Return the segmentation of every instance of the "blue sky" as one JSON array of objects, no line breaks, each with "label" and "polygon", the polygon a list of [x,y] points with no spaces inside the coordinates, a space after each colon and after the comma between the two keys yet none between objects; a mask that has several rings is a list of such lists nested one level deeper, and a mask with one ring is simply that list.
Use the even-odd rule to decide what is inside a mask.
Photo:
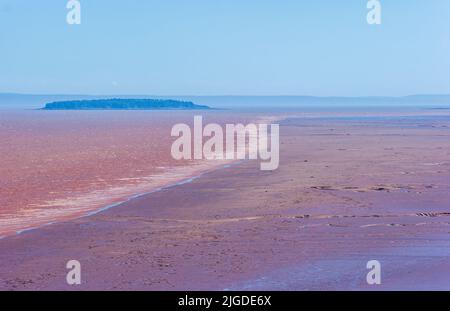
[{"label": "blue sky", "polygon": [[329,96],[402,95],[425,93],[450,93],[450,0],[382,0],[382,24],[378,26],[366,24],[366,0],[316,0],[312,1],[292,0],[159,0],[82,0],[82,25],[71,26],[66,23],[66,0],[0,0],[0,92],[94,94],[201,95],[306,95]]}]

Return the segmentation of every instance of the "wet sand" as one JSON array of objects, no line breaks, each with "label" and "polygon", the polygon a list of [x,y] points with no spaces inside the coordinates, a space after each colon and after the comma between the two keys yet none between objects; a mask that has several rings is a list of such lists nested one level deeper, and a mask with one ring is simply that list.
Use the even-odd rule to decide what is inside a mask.
[{"label": "wet sand", "polygon": [[[281,123],[280,168],[272,172],[260,172],[258,162],[248,161],[208,173],[188,183],[146,195],[92,216],[56,224],[0,240],[0,290],[38,290],[51,289],[74,290],[222,290],[226,289],[293,290],[311,290],[450,289],[450,239],[450,119],[446,117],[363,119],[359,118],[339,119],[292,118]],[[75,287],[66,285],[66,262],[73,259],[80,260],[82,267],[82,285]],[[369,287],[366,282],[366,262],[375,259],[382,264],[382,285]]]}]

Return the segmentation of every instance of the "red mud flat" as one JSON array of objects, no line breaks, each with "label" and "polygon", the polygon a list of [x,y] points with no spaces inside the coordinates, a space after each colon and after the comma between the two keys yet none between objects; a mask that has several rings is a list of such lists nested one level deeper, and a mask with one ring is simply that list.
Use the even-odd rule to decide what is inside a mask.
[{"label": "red mud flat", "polygon": [[[174,161],[170,153],[171,142],[175,139],[170,136],[172,126],[177,123],[192,123],[194,115],[201,112],[115,111],[13,111],[1,111],[0,121],[0,237],[57,221],[71,219],[82,216],[108,205],[122,202],[134,195],[149,192],[194,176],[221,164],[216,162],[182,161]],[[247,119],[225,112],[202,112],[206,122],[229,122],[239,120],[243,122]]]},{"label": "red mud flat", "polygon": [[[450,131],[450,121],[447,117],[431,118],[402,119],[287,119],[281,125],[280,168],[272,172],[260,171],[258,162],[250,161],[208,173],[188,183],[142,196],[93,216],[51,225],[0,240],[0,289],[5,290],[222,290],[227,289],[312,290],[450,289]],[[370,260],[380,260],[382,270],[382,285],[372,286],[366,284],[366,263]],[[81,261],[82,284],[77,286],[66,285],[66,263],[73,259]]]}]

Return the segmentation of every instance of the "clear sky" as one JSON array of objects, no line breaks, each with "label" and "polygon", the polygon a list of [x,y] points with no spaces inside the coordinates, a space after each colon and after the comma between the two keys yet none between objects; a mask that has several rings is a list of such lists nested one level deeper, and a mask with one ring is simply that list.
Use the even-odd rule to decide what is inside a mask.
[{"label": "clear sky", "polygon": [[82,25],[67,25],[66,20],[66,0],[0,0],[0,92],[94,94],[201,95],[309,95],[326,96],[401,95],[424,93],[450,93],[450,0],[382,0],[382,24],[378,26],[366,24],[367,0],[157,0],[82,0]]}]

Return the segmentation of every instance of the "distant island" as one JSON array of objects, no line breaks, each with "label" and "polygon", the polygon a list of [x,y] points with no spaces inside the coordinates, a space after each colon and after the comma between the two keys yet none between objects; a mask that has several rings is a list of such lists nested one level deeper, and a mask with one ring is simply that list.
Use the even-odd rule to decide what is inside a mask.
[{"label": "distant island", "polygon": [[166,99],[123,99],[115,98],[113,99],[80,100],[60,101],[45,104],[47,105],[41,110],[198,110],[211,109],[210,107],[203,105],[197,105],[189,101],[182,101]]}]

